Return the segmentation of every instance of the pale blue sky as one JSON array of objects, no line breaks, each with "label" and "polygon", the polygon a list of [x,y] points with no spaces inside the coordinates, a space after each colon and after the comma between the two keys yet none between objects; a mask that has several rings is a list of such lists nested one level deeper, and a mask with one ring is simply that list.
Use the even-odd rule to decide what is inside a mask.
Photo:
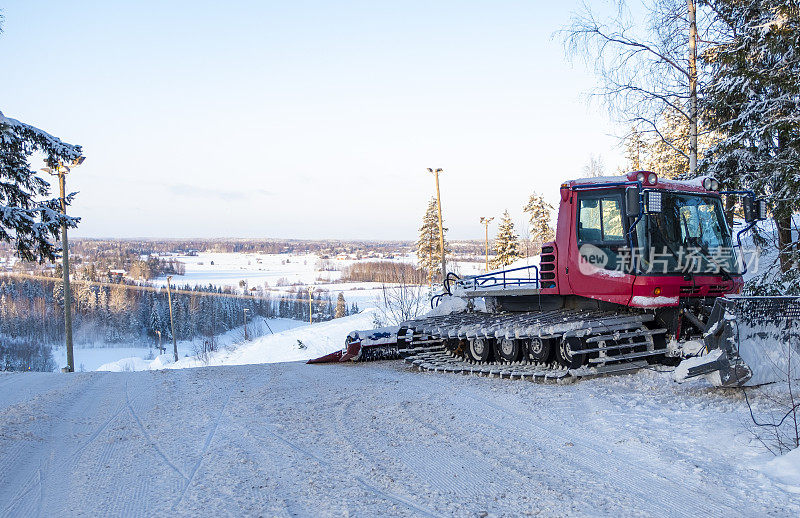
[{"label": "pale blue sky", "polygon": [[69,187],[81,192],[71,210],[84,218],[76,237],[241,237],[414,239],[434,182],[425,167],[444,167],[441,180],[444,212],[451,238],[482,238],[479,216],[498,216],[507,207],[521,224],[521,209],[530,191],[539,190],[555,203],[559,182],[578,175],[591,154],[602,156],[611,172],[622,163],[613,127],[601,106],[588,107],[586,95],[596,79],[581,63],[569,64],[554,32],[566,24],[580,2],[492,1],[173,1],[54,1],[16,0],[4,2],[5,34],[0,37],[0,111],[85,147],[86,162],[70,176]]}]

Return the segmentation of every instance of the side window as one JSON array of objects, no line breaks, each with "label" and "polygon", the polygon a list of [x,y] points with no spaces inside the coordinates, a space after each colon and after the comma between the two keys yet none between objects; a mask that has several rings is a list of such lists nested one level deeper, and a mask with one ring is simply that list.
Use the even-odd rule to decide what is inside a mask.
[{"label": "side window", "polygon": [[624,241],[621,206],[620,200],[615,198],[604,198],[600,200],[602,215],[602,219],[603,241]]},{"label": "side window", "polygon": [[579,202],[578,221],[578,240],[582,242],[620,242],[625,240],[622,216],[621,197],[617,195],[602,197],[593,197],[581,198]]},{"label": "side window", "polygon": [[596,198],[591,199],[580,199],[578,226],[578,240],[584,242],[596,242],[602,240],[602,234],[600,200]]}]

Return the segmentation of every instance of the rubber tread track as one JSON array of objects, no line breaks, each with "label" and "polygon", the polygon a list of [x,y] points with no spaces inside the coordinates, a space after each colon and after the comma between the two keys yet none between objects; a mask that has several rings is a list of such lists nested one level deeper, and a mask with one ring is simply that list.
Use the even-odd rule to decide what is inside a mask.
[{"label": "rubber tread track", "polygon": [[408,349],[403,352],[407,355],[403,361],[423,371],[469,374],[483,376],[532,381],[543,383],[567,383],[581,379],[587,379],[617,374],[630,373],[650,366],[646,361],[629,362],[593,367],[584,366],[577,369],[567,369],[556,364],[547,364],[527,362],[520,362],[508,363],[499,362],[477,363],[457,357],[442,348],[435,349],[430,347],[418,352],[414,349]]},{"label": "rubber tread track", "polygon": [[[604,339],[615,335],[630,338],[646,339],[665,330],[648,330],[644,324],[653,320],[654,316],[648,313],[621,314],[612,312],[569,310],[495,313],[459,313],[410,321],[402,325],[408,329],[405,339],[412,347],[398,351],[406,362],[424,371],[472,374],[513,379],[524,379],[538,382],[561,383],[581,379],[635,371],[648,365],[646,361],[625,361],[592,367],[586,366],[575,369],[568,369],[556,363],[547,364],[524,361],[511,363],[501,362],[478,363],[457,356],[443,346],[445,339],[468,340],[478,338],[510,339],[580,337],[598,336]],[[437,347],[413,347],[416,343],[430,344],[437,339],[441,341]],[[656,354],[661,351],[652,350],[639,356]],[[619,361],[610,356],[609,362]],[[620,347],[612,346],[609,350]]]}]

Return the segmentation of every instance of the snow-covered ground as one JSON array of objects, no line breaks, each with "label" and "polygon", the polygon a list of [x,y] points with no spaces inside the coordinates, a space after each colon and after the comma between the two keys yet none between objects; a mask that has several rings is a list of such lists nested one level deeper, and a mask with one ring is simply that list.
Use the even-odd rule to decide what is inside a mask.
[{"label": "snow-covered ground", "polygon": [[[97,370],[105,364],[117,363],[118,370],[143,370],[158,353],[157,349],[146,347],[115,347],[102,342],[93,347],[84,345],[75,346],[74,351],[76,371],[90,371]],[[299,327],[308,326],[307,322],[283,318],[265,319],[261,317],[255,317],[248,325],[249,336],[257,338],[266,334],[278,333]],[[244,330],[242,325],[232,330],[215,337],[216,344],[220,349],[229,348],[244,341]],[[204,337],[198,337],[192,340],[177,342],[179,358],[192,357],[202,350],[203,342],[208,339]],[[53,357],[59,369],[66,364],[66,350],[64,346],[54,348]],[[173,357],[172,342],[166,339],[163,343],[169,357]]]},{"label": "snow-covered ground", "polygon": [[311,365],[287,363],[133,372],[0,374],[0,515],[251,516],[511,516],[534,514],[549,516],[799,516],[800,482],[796,476],[796,454],[772,460],[758,449],[742,425],[750,418],[740,392],[708,389],[703,383],[674,384],[667,374],[647,371],[632,375],[555,385],[457,375],[414,372],[399,361],[364,364]]},{"label": "snow-covered ground", "polygon": [[206,355],[193,355],[186,357],[181,357],[178,362],[173,362],[173,357],[170,353],[146,362],[141,357],[125,358],[99,366],[96,370],[107,371],[135,371],[167,368],[172,369],[202,367],[206,366],[256,364],[306,360],[324,355],[342,348],[350,331],[372,329],[375,310],[365,310],[358,314],[311,325],[289,320],[285,328],[274,328],[275,333],[264,334],[250,341],[245,341],[241,331],[232,332],[228,340],[222,340],[219,349]]}]

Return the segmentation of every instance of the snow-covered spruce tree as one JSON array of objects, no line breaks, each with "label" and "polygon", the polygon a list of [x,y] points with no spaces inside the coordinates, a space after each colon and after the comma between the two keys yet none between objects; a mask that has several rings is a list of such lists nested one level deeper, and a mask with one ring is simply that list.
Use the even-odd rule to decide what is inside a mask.
[{"label": "snow-covered spruce tree", "polygon": [[[30,168],[29,158],[35,153],[41,153],[50,167],[55,167],[60,162],[71,163],[82,155],[80,146],[69,145],[41,130],[13,119],[4,117],[0,111],[0,242],[12,243],[21,259],[32,261],[54,260],[60,248],[54,244],[60,233],[62,223],[74,228],[80,219],[62,215],[58,198],[50,198],[50,184]],[[67,195],[67,203],[71,201],[75,193]]]},{"label": "snow-covered spruce tree", "polygon": [[[429,283],[431,283],[440,270],[441,260],[441,249],[439,237],[438,208],[436,198],[431,198],[424,216],[422,225],[419,229],[419,238],[416,244],[418,261],[419,266],[428,272]],[[443,233],[446,235],[448,229],[443,226]],[[445,239],[445,249],[447,253],[447,243]]]},{"label": "snow-covered spruce tree", "polygon": [[[800,244],[792,235],[792,215],[800,209],[800,48],[800,6],[797,0],[710,0],[710,4],[730,28],[728,40],[712,47],[702,55],[713,75],[706,89],[704,108],[707,118],[723,135],[721,141],[712,148],[702,166],[706,172],[720,179],[726,188],[747,187],[768,198],[777,229],[780,270],[784,278],[778,281],[780,291],[800,292],[800,281],[797,277],[797,256]],[[789,277],[795,278],[794,282],[785,283]]]},{"label": "snow-covered spruce tree", "polygon": [[494,252],[495,256],[491,264],[492,268],[497,268],[509,265],[520,257],[519,250],[519,239],[514,230],[514,224],[507,210],[504,213],[498,228],[498,234],[495,240],[494,247]]},{"label": "snow-covered spruce tree", "polygon": [[334,318],[341,318],[347,316],[347,306],[343,292],[339,292],[336,305],[335,310]]},{"label": "snow-covered spruce tree", "polygon": [[[622,142],[628,164],[628,171],[645,170],[654,171],[662,178],[686,178],[690,176],[689,160],[690,124],[677,110],[667,107],[657,118],[656,123],[663,138],[644,133],[634,126],[628,134],[624,137]],[[698,137],[698,156],[702,160],[708,148],[717,142],[719,138],[718,133],[708,130],[704,120],[698,122],[700,130]]]},{"label": "snow-covered spruce tree", "polygon": [[[644,169],[654,171],[662,178],[677,178],[684,177],[690,174],[689,161],[689,135],[690,123],[676,109],[668,108],[659,116],[658,123],[661,132],[665,138],[649,138],[646,160],[642,164]],[[703,146],[698,136],[698,155],[702,155]]]},{"label": "snow-covered spruce tree", "polygon": [[553,240],[555,236],[555,232],[550,225],[552,214],[554,207],[550,204],[539,194],[534,192],[530,197],[523,211],[529,215],[530,227],[529,233],[530,238],[534,245],[534,254],[538,254],[541,250],[541,245],[546,242]]},{"label": "snow-covered spruce tree", "polygon": [[628,171],[637,171],[642,170],[642,163],[644,163],[647,151],[647,145],[645,141],[644,135],[640,132],[636,126],[632,126],[630,133],[623,138],[623,146],[625,151],[624,155],[628,162]]}]

